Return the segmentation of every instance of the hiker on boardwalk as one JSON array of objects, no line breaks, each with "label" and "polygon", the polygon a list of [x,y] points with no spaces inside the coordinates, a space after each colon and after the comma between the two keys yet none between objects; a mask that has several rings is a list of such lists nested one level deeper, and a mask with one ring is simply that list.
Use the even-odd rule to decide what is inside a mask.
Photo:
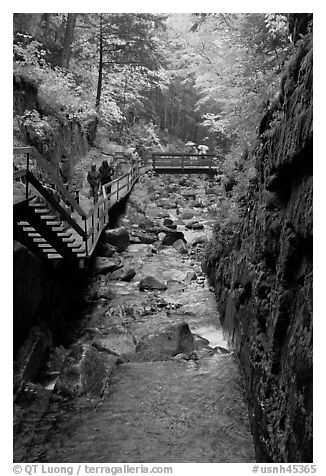
[{"label": "hiker on boardwalk", "polygon": [[98,170],[96,168],[96,164],[92,164],[91,169],[88,173],[87,176],[87,181],[89,182],[90,186],[90,197],[93,197],[94,203],[95,204],[98,200],[98,194],[100,183],[100,174]]},{"label": "hiker on boardwalk", "polygon": [[[99,169],[100,178],[101,186],[101,192],[102,190],[103,185],[104,185],[112,181],[114,177],[114,170],[110,162],[110,165],[107,160],[103,160],[102,164]],[[111,192],[111,186],[107,186],[109,187],[106,187],[106,193],[110,194]]]}]

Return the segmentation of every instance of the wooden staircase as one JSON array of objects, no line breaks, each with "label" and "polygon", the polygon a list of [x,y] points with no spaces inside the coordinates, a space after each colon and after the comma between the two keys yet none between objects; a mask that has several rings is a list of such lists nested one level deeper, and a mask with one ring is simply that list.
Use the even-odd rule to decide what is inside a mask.
[{"label": "wooden staircase", "polygon": [[40,202],[39,198],[35,198],[28,203],[23,219],[17,219],[17,227],[20,240],[25,243],[32,250],[38,254],[42,254],[48,259],[52,260],[64,258],[75,264],[82,258],[86,258],[85,243],[78,234],[74,233],[72,228],[53,211],[44,200]]},{"label": "wooden staircase", "polygon": [[[87,259],[91,257],[102,232],[108,224],[110,210],[114,204],[129,193],[140,174],[150,168],[140,163],[132,166],[128,172],[103,187],[103,197],[86,213],[72,195],[65,187],[48,162],[32,147],[14,148],[14,153],[25,153],[27,158],[27,168],[14,172],[13,176],[15,184],[19,181],[19,193],[14,191],[14,237],[46,261],[67,261],[80,268],[84,267]],[[30,154],[36,160],[37,164],[46,174],[53,188],[46,187],[30,170]]]}]

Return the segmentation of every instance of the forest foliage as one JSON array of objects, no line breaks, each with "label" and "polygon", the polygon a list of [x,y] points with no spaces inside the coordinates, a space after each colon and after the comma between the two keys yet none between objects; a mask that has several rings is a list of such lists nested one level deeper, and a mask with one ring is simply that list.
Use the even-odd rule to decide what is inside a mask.
[{"label": "forest foliage", "polygon": [[[113,139],[128,138],[128,131],[134,128],[157,140],[161,132],[184,141],[191,140],[198,143],[205,141],[214,152],[224,154],[251,141],[255,134],[263,103],[273,98],[279,86],[281,70],[293,47],[288,29],[288,16],[284,14],[179,14],[111,13],[85,14],[42,13],[36,14],[14,14],[14,74],[22,75],[37,83],[40,103],[46,115],[52,114],[69,119],[75,117],[82,121],[94,116],[107,127]],[[35,126],[40,132],[46,126],[43,115],[29,110],[21,120],[35,121]]]}]

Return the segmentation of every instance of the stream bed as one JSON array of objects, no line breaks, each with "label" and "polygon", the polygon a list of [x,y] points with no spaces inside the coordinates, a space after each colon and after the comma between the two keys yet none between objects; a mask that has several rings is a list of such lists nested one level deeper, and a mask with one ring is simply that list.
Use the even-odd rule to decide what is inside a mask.
[{"label": "stream bed", "polygon": [[[199,463],[254,462],[255,458],[242,375],[236,355],[229,349],[219,322],[216,299],[201,269],[201,261],[205,239],[210,236],[214,217],[210,213],[218,197],[207,194],[208,179],[171,176],[164,177],[146,176],[136,186],[130,197],[126,212],[118,224],[128,230],[132,242],[118,254],[125,270],[133,270],[134,277],[123,280],[121,274],[94,272],[84,292],[75,339],[85,348],[91,347],[105,368],[104,377],[100,389],[67,396],[58,385],[60,374],[45,383],[40,382],[28,385],[16,404],[17,425],[15,433],[14,458],[16,462],[84,462],[103,463],[142,462]],[[164,222],[167,218],[177,225],[175,232],[183,233],[187,246],[164,245]],[[178,332],[185,327],[189,329],[187,338],[192,347],[182,347]],[[149,277],[155,282],[143,289],[141,283]],[[179,345],[179,351],[170,349],[171,340]],[[99,367],[93,366],[89,373],[96,373]],[[153,228],[162,227],[163,231],[154,233]],[[150,244],[148,239],[150,235],[155,238]],[[187,227],[192,221],[193,227]]]}]

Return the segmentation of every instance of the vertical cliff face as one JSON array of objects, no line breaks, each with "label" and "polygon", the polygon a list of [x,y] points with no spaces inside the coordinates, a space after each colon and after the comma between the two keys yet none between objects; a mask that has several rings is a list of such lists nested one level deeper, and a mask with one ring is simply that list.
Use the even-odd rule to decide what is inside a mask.
[{"label": "vertical cliff face", "polygon": [[208,272],[214,284],[222,321],[238,354],[245,373],[251,417],[251,422],[257,449],[257,460],[267,462],[312,462],[312,44],[310,36],[305,36],[291,61],[285,74],[281,93],[278,100],[266,114],[261,124],[259,141],[254,153],[256,162],[257,178],[246,203],[243,226],[240,233],[235,233],[226,246],[221,243],[215,243],[215,252],[207,257]]},{"label": "vertical cliff face", "polygon": [[25,140],[28,144],[36,147],[42,155],[50,161],[61,173],[64,179],[69,180],[73,165],[77,162],[79,158],[86,155],[90,145],[94,142],[96,133],[97,124],[97,120],[94,118],[82,124],[75,119],[69,119],[62,113],[61,117],[52,115],[42,109],[38,99],[38,90],[36,85],[29,80],[22,76],[14,75],[14,90],[13,101],[14,111],[16,115],[23,115],[28,111],[36,110],[41,116],[47,116],[48,127],[43,137],[39,136],[31,125],[25,127],[24,135],[26,135]]}]

